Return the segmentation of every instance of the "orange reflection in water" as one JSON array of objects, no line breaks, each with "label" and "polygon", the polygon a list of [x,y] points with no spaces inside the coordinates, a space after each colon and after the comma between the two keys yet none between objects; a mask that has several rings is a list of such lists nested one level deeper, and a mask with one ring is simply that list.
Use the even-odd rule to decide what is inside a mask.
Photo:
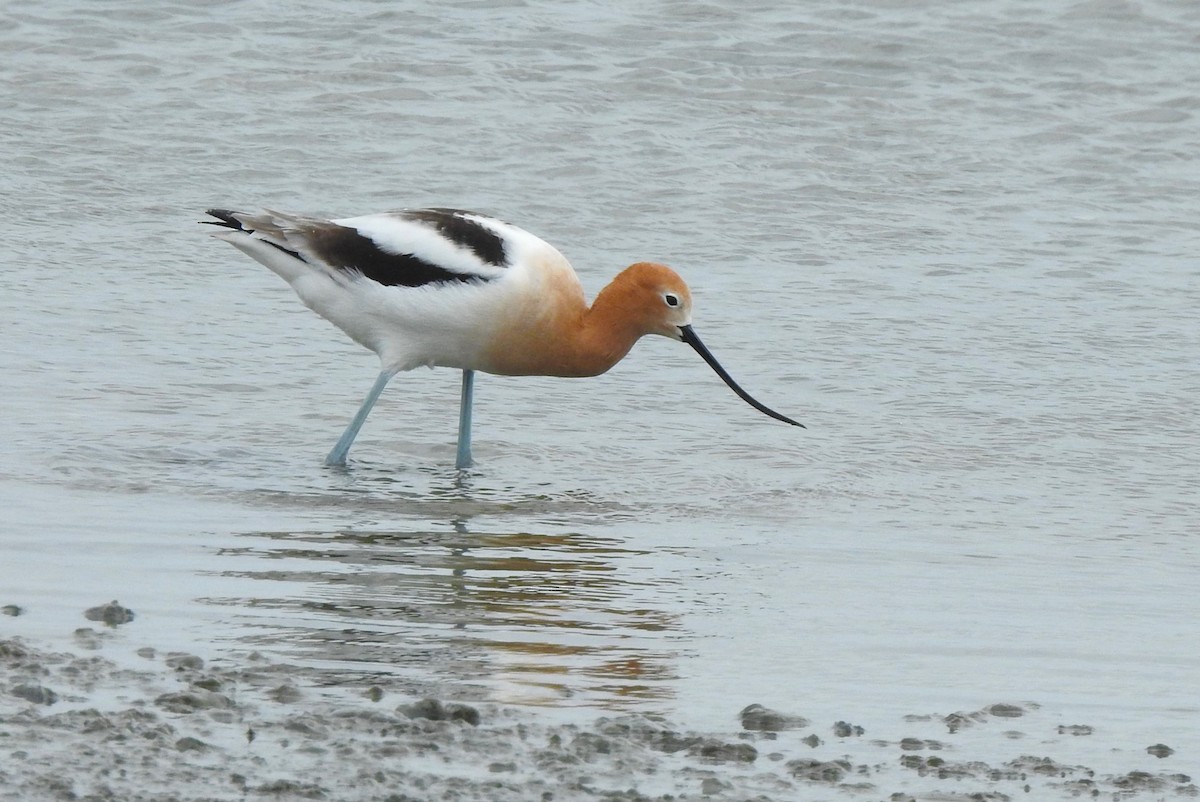
[{"label": "orange reflection in water", "polygon": [[473,534],[460,522],[453,531],[285,532],[246,535],[263,543],[223,552],[240,563],[223,574],[270,583],[249,597],[211,600],[242,608],[241,622],[253,629],[238,638],[256,648],[271,647],[328,674],[330,681],[349,681],[367,674],[372,683],[396,684],[402,692],[540,704],[584,704],[625,710],[668,697],[674,680],[679,622],[661,588],[642,564],[647,553],[625,548],[621,541],[578,534],[497,533]]}]

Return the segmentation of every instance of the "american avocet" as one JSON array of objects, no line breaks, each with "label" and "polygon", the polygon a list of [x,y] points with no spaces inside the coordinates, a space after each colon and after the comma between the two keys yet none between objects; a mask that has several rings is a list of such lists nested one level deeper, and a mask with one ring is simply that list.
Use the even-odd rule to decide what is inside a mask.
[{"label": "american avocet", "polygon": [[642,335],[657,334],[689,344],[744,401],[772,418],[797,426],[803,425],[768,408],[746,393],[707,350],[691,326],[691,293],[682,279],[665,265],[643,262],[624,269],[588,306],[580,282],[566,259],[554,247],[520,228],[480,214],[433,207],[330,220],[265,210],[262,214],[213,209],[209,223],[229,229],[215,234],[271,269],[290,284],[303,303],[380,357],[382,370],[354,418],[326,458],[326,465],[344,465],[349,449],[379,395],[396,373],[422,366],[459,368],[463,375],[456,467],[471,465],[470,439],[474,371],[503,375],[596,376],[613,367]]}]

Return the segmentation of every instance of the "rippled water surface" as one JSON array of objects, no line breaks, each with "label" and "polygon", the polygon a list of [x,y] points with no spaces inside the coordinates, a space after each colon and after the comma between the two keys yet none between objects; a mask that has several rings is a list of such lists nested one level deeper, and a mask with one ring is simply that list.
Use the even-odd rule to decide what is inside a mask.
[{"label": "rippled water surface", "polygon": [[[126,639],[206,653],[261,649],[347,682],[365,675],[419,693],[577,709],[653,711],[702,726],[755,701],[815,717],[942,712],[1027,699],[1146,744],[1158,741],[1198,754],[1200,491],[1200,320],[1200,6],[1192,2],[756,3],[356,3],[5,3],[0,20],[0,175],[4,444],[0,456],[0,601],[28,609],[0,630],[53,640],[83,624],[80,610],[115,597],[139,614]],[[747,390],[810,428],[783,427],[741,404],[688,348],[652,337],[606,376],[585,380],[479,377],[474,471],[458,476],[452,466],[459,376],[448,370],[398,376],[371,417],[344,471],[320,463],[375,377],[377,361],[303,307],[279,279],[194,224],[212,205],[348,215],[403,206],[444,205],[489,211],[558,244],[593,294],[624,264],[648,257],[676,265],[696,294],[696,329]]]}]

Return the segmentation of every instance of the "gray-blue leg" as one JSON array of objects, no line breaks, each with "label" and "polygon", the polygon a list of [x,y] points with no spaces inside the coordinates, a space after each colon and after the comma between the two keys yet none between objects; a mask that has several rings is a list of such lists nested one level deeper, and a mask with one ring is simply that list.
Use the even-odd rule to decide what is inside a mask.
[{"label": "gray-blue leg", "polygon": [[325,459],[325,464],[331,466],[344,466],[350,448],[367,417],[382,392],[394,374],[393,372],[383,371],[379,375],[370,391],[349,425]]},{"label": "gray-blue leg", "polygon": [[468,468],[472,465],[471,442],[471,431],[473,398],[474,370],[463,370],[457,454],[456,459],[456,469],[461,470]]}]

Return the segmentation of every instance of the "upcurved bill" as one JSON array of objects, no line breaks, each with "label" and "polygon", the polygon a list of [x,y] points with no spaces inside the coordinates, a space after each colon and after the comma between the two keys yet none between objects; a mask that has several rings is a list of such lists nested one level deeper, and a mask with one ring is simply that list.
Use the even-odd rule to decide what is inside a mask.
[{"label": "upcurved bill", "polygon": [[694,331],[691,325],[679,326],[682,341],[690,345],[710,366],[735,393],[754,408],[774,419],[806,429],[803,424],[789,418],[767,407],[756,400],[740,387],[704,345]]}]

